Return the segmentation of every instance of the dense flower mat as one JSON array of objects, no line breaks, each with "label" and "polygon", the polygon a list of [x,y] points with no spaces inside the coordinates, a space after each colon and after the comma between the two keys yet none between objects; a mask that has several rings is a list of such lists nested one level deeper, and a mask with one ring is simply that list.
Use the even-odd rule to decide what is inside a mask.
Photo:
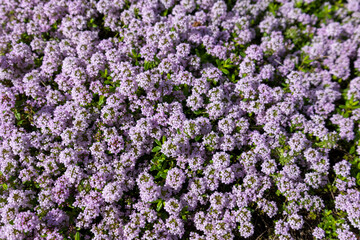
[{"label": "dense flower mat", "polygon": [[360,113],[360,1],[286,0],[219,0],[71,0],[1,0],[0,8],[0,239],[12,240],[31,239],[103,239],[258,239],[360,239],[360,135],[359,131]]}]

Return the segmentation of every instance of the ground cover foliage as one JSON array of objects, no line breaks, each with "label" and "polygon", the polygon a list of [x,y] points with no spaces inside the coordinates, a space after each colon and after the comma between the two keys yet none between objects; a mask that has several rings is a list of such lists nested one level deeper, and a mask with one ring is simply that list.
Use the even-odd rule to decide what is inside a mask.
[{"label": "ground cover foliage", "polygon": [[360,3],[356,0],[278,0],[180,0],[59,0],[1,0],[0,8],[0,239],[76,239],[315,239],[359,239],[360,221],[360,103]]}]

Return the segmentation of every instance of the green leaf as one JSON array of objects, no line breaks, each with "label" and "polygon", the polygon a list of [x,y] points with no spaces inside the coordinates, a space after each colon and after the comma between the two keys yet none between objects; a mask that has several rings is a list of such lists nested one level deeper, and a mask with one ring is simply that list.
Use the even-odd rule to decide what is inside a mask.
[{"label": "green leaf", "polygon": [[224,74],[228,75],[230,73],[227,69],[223,68],[221,70]]},{"label": "green leaf", "polygon": [[160,140],[155,139],[156,144],[160,146],[163,144],[159,141]]},{"label": "green leaf", "polygon": [[161,16],[167,16],[168,14],[168,9],[165,10],[165,11],[161,13]]},{"label": "green leaf", "polygon": [[18,120],[22,119],[21,118],[21,114],[20,113],[16,111],[15,114],[15,118]]},{"label": "green leaf", "polygon": [[3,189],[5,190],[9,189],[8,188],[7,184],[2,184]]},{"label": "green leaf", "polygon": [[356,149],[355,146],[352,146],[349,151],[350,154],[356,153],[355,152]]},{"label": "green leaf", "polygon": [[164,162],[165,160],[165,155],[161,155],[161,156],[158,161],[160,163]]},{"label": "green leaf", "polygon": [[222,65],[219,59],[216,59],[216,63],[218,66],[219,67]]},{"label": "green leaf", "polygon": [[166,179],[167,174],[167,170],[163,171],[165,172],[160,172],[159,176],[164,179]]},{"label": "green leaf", "polygon": [[135,49],[132,49],[132,53],[134,57],[137,57],[137,53],[136,53]]},{"label": "green leaf", "polygon": [[324,214],[325,216],[329,216],[332,212],[332,210],[325,210]]},{"label": "green leaf", "polygon": [[166,140],[166,136],[164,134],[162,138],[162,142],[163,144]]},{"label": "green leaf", "polygon": [[150,169],[150,171],[159,170],[159,166],[157,165],[152,165]]},{"label": "green leaf", "polygon": [[98,105],[100,105],[100,106],[104,104],[105,100],[105,96],[103,95],[99,97],[99,100]]},{"label": "green leaf", "polygon": [[159,146],[157,146],[153,148],[152,151],[153,152],[157,152],[161,150],[161,147]]},{"label": "green leaf", "polygon": [[75,236],[75,240],[80,240],[80,233],[78,232],[76,232]]},{"label": "green leaf", "polygon": [[240,31],[242,29],[242,25],[241,27],[240,23],[235,23],[235,24],[238,28]]},{"label": "green leaf", "polygon": [[108,76],[106,81],[104,81],[104,84],[111,84],[113,82],[109,81],[111,80],[111,76],[109,80],[109,77]]},{"label": "green leaf", "polygon": [[184,90],[183,91],[185,96],[189,96],[189,89],[187,84],[184,85]]},{"label": "green leaf", "polygon": [[203,113],[205,111],[201,110],[196,110],[198,111],[194,111],[195,116],[196,115],[199,115]]},{"label": "green leaf", "polygon": [[356,182],[359,186],[360,184],[360,171],[359,173],[357,173],[356,178]]},{"label": "green leaf", "polygon": [[160,211],[162,209],[163,205],[163,200],[162,199],[158,202],[157,206],[156,211]]},{"label": "green leaf", "polygon": [[202,137],[202,135],[199,135],[195,137],[195,141],[198,142]]},{"label": "green leaf", "polygon": [[159,203],[157,202],[161,201],[161,199],[158,199],[150,202],[147,202],[152,204],[155,203]]}]

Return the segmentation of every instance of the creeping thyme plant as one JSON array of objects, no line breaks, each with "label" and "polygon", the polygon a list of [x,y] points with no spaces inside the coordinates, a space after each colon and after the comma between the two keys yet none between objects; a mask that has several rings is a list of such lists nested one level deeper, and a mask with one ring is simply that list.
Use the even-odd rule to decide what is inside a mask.
[{"label": "creeping thyme plant", "polygon": [[0,240],[74,240],[187,239],[191,240],[256,239],[325,239],[360,240],[360,0],[61,0],[0,0]]}]

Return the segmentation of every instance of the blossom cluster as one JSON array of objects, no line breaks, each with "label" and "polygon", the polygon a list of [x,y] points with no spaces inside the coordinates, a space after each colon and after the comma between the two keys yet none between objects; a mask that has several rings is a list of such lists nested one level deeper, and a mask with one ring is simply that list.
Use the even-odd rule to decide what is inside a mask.
[{"label": "blossom cluster", "polygon": [[0,7],[0,240],[40,239],[193,239],[359,239],[360,226],[360,2],[356,0],[304,0],[14,0],[2,0]]}]

